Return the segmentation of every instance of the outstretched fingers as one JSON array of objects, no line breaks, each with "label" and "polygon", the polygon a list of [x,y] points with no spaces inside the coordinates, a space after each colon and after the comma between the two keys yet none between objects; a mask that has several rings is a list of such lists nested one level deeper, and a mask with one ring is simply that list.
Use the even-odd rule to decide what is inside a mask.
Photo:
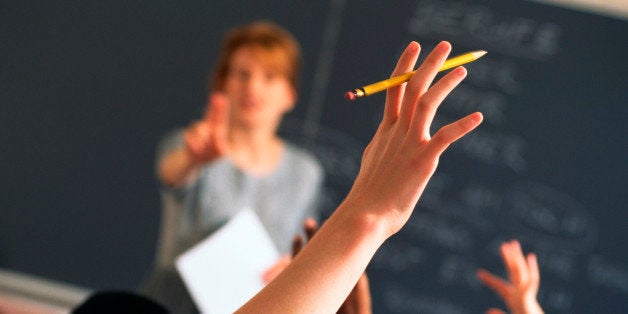
[{"label": "outstretched fingers", "polygon": [[481,281],[503,299],[506,300],[509,295],[510,283],[507,281],[483,269],[479,269],[477,273],[477,278]]},{"label": "outstretched fingers", "polygon": [[508,272],[511,282],[518,286],[522,285],[527,286],[529,282],[529,275],[526,261],[522,251],[520,243],[516,240],[513,240],[509,242],[506,259],[507,258],[511,260],[508,264]]},{"label": "outstretched fingers", "polygon": [[423,100],[425,94],[428,90],[434,79],[438,73],[440,68],[451,50],[451,46],[448,42],[444,41],[438,44],[430,53],[407,84],[400,111],[400,119],[405,119],[409,125],[416,111],[425,111],[432,112],[431,115],[435,113],[436,109],[440,103],[427,102]]},{"label": "outstretched fingers", "polygon": [[205,113],[203,119],[216,125],[217,124],[226,125],[228,118],[229,102],[227,98],[224,94],[215,92],[209,95]]},{"label": "outstretched fingers", "polygon": [[229,101],[225,95],[218,93],[213,93],[210,97],[210,104],[205,116],[205,120],[212,125],[213,135],[212,141],[216,147],[217,150],[223,152],[226,150],[226,143],[229,121]]},{"label": "outstretched fingers", "polygon": [[526,261],[528,268],[529,272],[531,292],[535,294],[535,296],[538,291],[538,290],[540,282],[540,273],[537,259],[536,254],[532,253],[529,253],[526,257]]},{"label": "outstretched fingers", "polygon": [[462,81],[468,73],[464,67],[458,67],[446,75],[441,79],[431,88],[421,96],[418,102],[417,108],[414,113],[413,128],[412,132],[420,137],[420,139],[426,141],[430,139],[430,128],[437,110],[440,105],[444,100]]},{"label": "outstretched fingers", "polygon": [[451,144],[471,131],[481,124],[484,116],[478,111],[467,116],[439,129],[429,141],[426,151],[428,155],[438,158]]},{"label": "outstretched fingers", "polygon": [[[398,118],[402,99],[403,99],[406,83],[389,88],[386,95],[386,103],[383,122],[394,123]],[[418,58],[421,48],[417,42],[412,41],[406,48],[399,59],[395,68],[391,75],[392,78],[412,71]]]}]

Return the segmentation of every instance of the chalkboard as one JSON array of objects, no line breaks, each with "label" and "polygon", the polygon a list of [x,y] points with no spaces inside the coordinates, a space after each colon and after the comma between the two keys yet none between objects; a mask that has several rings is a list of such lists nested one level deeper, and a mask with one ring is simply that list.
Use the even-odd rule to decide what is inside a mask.
[{"label": "chalkboard", "polygon": [[468,65],[469,77],[442,105],[435,128],[476,110],[485,114],[483,126],[448,149],[408,225],[381,248],[368,268],[375,313],[478,313],[503,304],[474,278],[478,267],[504,274],[497,250],[502,240],[520,239],[525,250],[538,253],[542,277],[539,298],[547,313],[619,313],[628,310],[628,267],[626,174],[627,66],[622,61],[628,53],[627,21],[526,1],[504,0],[471,1],[423,0],[368,3],[338,0],[323,3],[270,1],[262,5],[243,1],[188,2],[184,5],[161,1],[109,2],[85,1],[71,5],[41,4],[13,4],[0,13],[4,44],[0,51],[6,62],[0,74],[0,99],[5,109],[0,118],[4,151],[0,230],[0,266],[93,288],[133,288],[149,269],[153,255],[160,212],[153,170],[154,148],[159,137],[170,128],[182,125],[200,114],[205,96],[205,75],[211,67],[222,32],[231,26],[257,18],[271,18],[291,30],[303,45],[305,64],[300,103],[282,127],[282,134],[316,153],[328,172],[326,191],[328,208],[342,200],[358,170],[361,153],[374,132],[382,112],[384,93],[351,102],[343,100],[343,92],[387,77],[401,51],[410,40],[418,40],[426,52],[442,39],[452,42],[454,55],[479,48],[490,52],[479,61]]},{"label": "chalkboard", "polygon": [[440,1],[426,0],[362,5],[357,2],[347,2],[337,34],[334,62],[330,69],[328,93],[320,104],[320,118],[304,130],[307,136],[315,135],[315,149],[331,170],[334,195],[343,196],[358,168],[361,150],[376,129],[384,98],[383,93],[349,103],[340,99],[343,92],[387,77],[395,59],[410,40],[418,40],[427,52],[441,39],[453,43],[454,54],[481,49],[489,50],[487,57],[467,66],[470,76],[442,105],[437,123],[443,125],[474,111],[483,111],[486,120],[478,130],[449,149],[407,227],[383,246],[368,269],[372,284],[375,313],[480,313],[491,306],[502,305],[474,276],[480,266],[504,274],[498,252],[499,243],[509,239],[519,239],[527,251],[535,251],[540,257],[542,284],[538,298],[548,313],[624,312],[628,307],[628,246],[621,239],[626,237],[626,148],[628,87],[625,64],[617,63],[628,51],[627,22],[523,1]]}]

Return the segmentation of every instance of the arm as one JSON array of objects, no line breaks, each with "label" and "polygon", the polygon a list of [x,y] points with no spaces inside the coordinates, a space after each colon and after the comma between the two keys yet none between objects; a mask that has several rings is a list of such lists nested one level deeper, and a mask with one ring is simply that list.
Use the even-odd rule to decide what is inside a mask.
[{"label": "arm", "polygon": [[223,95],[217,94],[213,94],[209,99],[206,113],[203,119],[192,124],[186,128],[183,135],[184,139],[184,145],[170,152],[161,159],[158,165],[158,175],[163,184],[170,186],[180,186],[187,182],[190,177],[198,170],[201,165],[216,159],[224,155],[227,150],[227,143],[228,105],[227,100]]},{"label": "arm", "polygon": [[[340,307],[337,313],[342,314],[372,314],[370,289],[368,279],[365,271],[361,276],[351,292]],[[304,222],[304,228],[308,241],[312,239],[318,228],[318,225],[314,219],[310,218]],[[293,257],[297,255],[303,248],[303,240],[300,235],[296,235],[293,241]]]},{"label": "arm", "polygon": [[[437,108],[442,101],[466,76],[466,69],[460,67],[450,72],[431,87],[432,82],[451,49],[450,43],[443,42],[438,45],[407,84],[396,86],[388,90],[383,119],[373,139],[364,152],[360,171],[347,197],[307,245],[279,276],[237,311],[242,313],[277,312],[306,313],[329,313],[337,310],[352,290],[379,246],[406,223],[426,185],[436,168],[440,156],[449,145],[479,125],[482,119],[481,113],[474,113],[440,129],[431,137],[429,129]],[[412,70],[418,58],[420,46],[413,41],[402,54],[392,75],[398,75]]]},{"label": "arm", "polygon": [[[543,311],[536,299],[540,281],[540,275],[536,255],[531,253],[524,257],[519,241],[513,240],[512,241],[503,243],[500,249],[501,254],[508,274],[509,282],[481,268],[478,272],[478,277],[481,281],[495,292],[504,302],[512,314],[542,314]],[[491,308],[488,313],[504,313],[500,310]]]}]

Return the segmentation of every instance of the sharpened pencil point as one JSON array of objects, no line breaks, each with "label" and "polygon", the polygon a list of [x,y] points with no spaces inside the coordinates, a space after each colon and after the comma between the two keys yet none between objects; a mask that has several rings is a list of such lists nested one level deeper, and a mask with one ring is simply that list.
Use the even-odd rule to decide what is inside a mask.
[{"label": "sharpened pencil point", "polygon": [[484,50],[477,50],[479,51],[475,51],[471,52],[476,58],[477,59],[478,59],[483,56],[488,52]]}]

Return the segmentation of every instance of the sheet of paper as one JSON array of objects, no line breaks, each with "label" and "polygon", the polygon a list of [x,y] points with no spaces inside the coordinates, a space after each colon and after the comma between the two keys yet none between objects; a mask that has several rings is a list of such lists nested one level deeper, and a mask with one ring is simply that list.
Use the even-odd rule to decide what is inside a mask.
[{"label": "sheet of paper", "polygon": [[176,266],[183,280],[198,308],[202,313],[232,313],[264,287],[261,274],[277,261],[280,255],[270,237],[256,214],[251,209],[245,209],[240,212],[221,228],[204,240],[177,258]]}]

